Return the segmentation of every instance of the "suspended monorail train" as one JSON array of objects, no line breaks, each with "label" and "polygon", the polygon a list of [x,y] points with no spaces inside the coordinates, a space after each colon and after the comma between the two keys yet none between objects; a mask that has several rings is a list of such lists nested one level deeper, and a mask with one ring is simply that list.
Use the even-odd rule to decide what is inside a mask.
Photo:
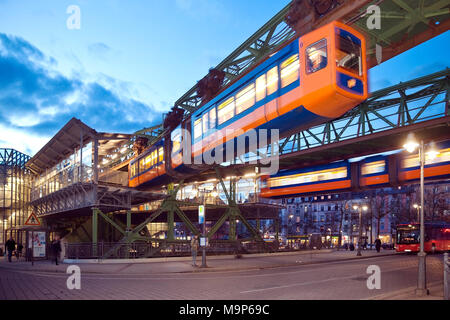
[{"label": "suspended monorail train", "polygon": [[[274,175],[261,177],[261,196],[267,198],[279,198],[313,194],[328,193],[384,187],[397,186],[405,184],[418,183],[420,176],[420,166],[418,154],[413,155],[404,151],[399,153],[385,156],[381,155],[368,157],[358,162],[340,161],[325,165],[291,170],[284,170]],[[438,152],[434,158],[425,157],[424,174],[425,181],[441,180],[450,178],[450,141],[437,143]]]},{"label": "suspended monorail train", "polygon": [[[170,172],[195,173],[195,168],[182,160],[187,157],[192,160],[208,153],[226,150],[226,144],[251,130],[268,129],[278,129],[280,138],[341,116],[368,98],[366,54],[366,44],[364,36],[352,27],[338,22],[333,22],[303,36],[292,40],[265,60],[257,64],[229,85],[210,101],[193,113],[168,135],[129,163],[129,185],[133,187],[144,185],[157,185],[171,180]],[[190,155],[183,154],[182,139],[189,139],[191,147]]]}]

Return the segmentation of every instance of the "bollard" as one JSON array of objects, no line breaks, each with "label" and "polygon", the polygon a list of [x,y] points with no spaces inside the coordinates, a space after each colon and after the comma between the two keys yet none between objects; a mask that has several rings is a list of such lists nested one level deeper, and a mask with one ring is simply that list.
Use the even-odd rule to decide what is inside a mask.
[{"label": "bollard", "polygon": [[450,300],[450,295],[448,281],[448,275],[450,271],[450,264],[448,258],[449,258],[448,253],[447,251],[445,254],[444,252],[444,300]]}]

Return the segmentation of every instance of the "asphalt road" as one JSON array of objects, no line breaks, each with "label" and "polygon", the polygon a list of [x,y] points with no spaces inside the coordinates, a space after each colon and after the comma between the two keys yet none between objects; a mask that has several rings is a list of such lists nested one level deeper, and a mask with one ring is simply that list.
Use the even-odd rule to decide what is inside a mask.
[{"label": "asphalt road", "polygon": [[[0,299],[31,299],[35,300],[48,299],[68,299],[97,300],[101,299],[126,300],[130,299],[173,300],[185,299],[196,300],[272,300],[345,299],[351,300],[364,299],[414,286],[417,282],[417,257],[413,255],[396,255],[366,259],[278,268],[255,271],[214,272],[202,273],[180,273],[141,275],[81,274],[81,289],[69,290],[66,284],[69,274],[0,269]],[[429,283],[442,281],[442,255],[427,256],[427,279]],[[377,265],[381,271],[381,289],[368,290],[367,285],[368,274],[366,269],[371,265]]]}]

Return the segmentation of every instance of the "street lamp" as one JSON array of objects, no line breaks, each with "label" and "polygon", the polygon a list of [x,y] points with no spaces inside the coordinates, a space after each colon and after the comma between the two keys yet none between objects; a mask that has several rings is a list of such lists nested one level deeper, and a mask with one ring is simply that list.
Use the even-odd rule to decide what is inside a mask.
[{"label": "street lamp", "polygon": [[360,206],[358,205],[354,205],[353,208],[355,210],[359,210],[359,228],[358,245],[357,256],[361,256],[361,246],[362,228],[362,211],[365,211],[369,208],[365,205]]},{"label": "street lamp", "polygon": [[[419,151],[420,173],[420,206],[417,207],[420,209],[420,251],[418,254],[419,259],[418,272],[418,286],[415,292],[417,296],[427,295],[428,291],[426,287],[426,254],[424,250],[424,239],[425,235],[424,220],[424,174],[425,156],[424,143],[422,139],[419,144],[412,133],[409,133],[408,136],[407,141],[403,147],[410,153],[414,152],[418,147]],[[429,151],[427,153],[429,159],[433,159],[438,153],[435,149],[433,141],[430,145]]]}]

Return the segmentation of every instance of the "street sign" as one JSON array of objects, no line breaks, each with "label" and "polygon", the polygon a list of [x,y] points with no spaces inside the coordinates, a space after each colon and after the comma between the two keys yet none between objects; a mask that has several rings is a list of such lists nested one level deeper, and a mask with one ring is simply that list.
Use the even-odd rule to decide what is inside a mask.
[{"label": "street sign", "polygon": [[41,224],[38,218],[35,214],[36,213],[32,212],[26,221],[24,225],[31,226],[40,226]]},{"label": "street sign", "polygon": [[205,209],[204,205],[200,205],[198,209],[199,220],[199,224],[203,224],[204,223],[205,215]]},{"label": "street sign", "polygon": [[208,238],[206,237],[200,237],[199,242],[200,247],[207,247],[208,245]]}]

